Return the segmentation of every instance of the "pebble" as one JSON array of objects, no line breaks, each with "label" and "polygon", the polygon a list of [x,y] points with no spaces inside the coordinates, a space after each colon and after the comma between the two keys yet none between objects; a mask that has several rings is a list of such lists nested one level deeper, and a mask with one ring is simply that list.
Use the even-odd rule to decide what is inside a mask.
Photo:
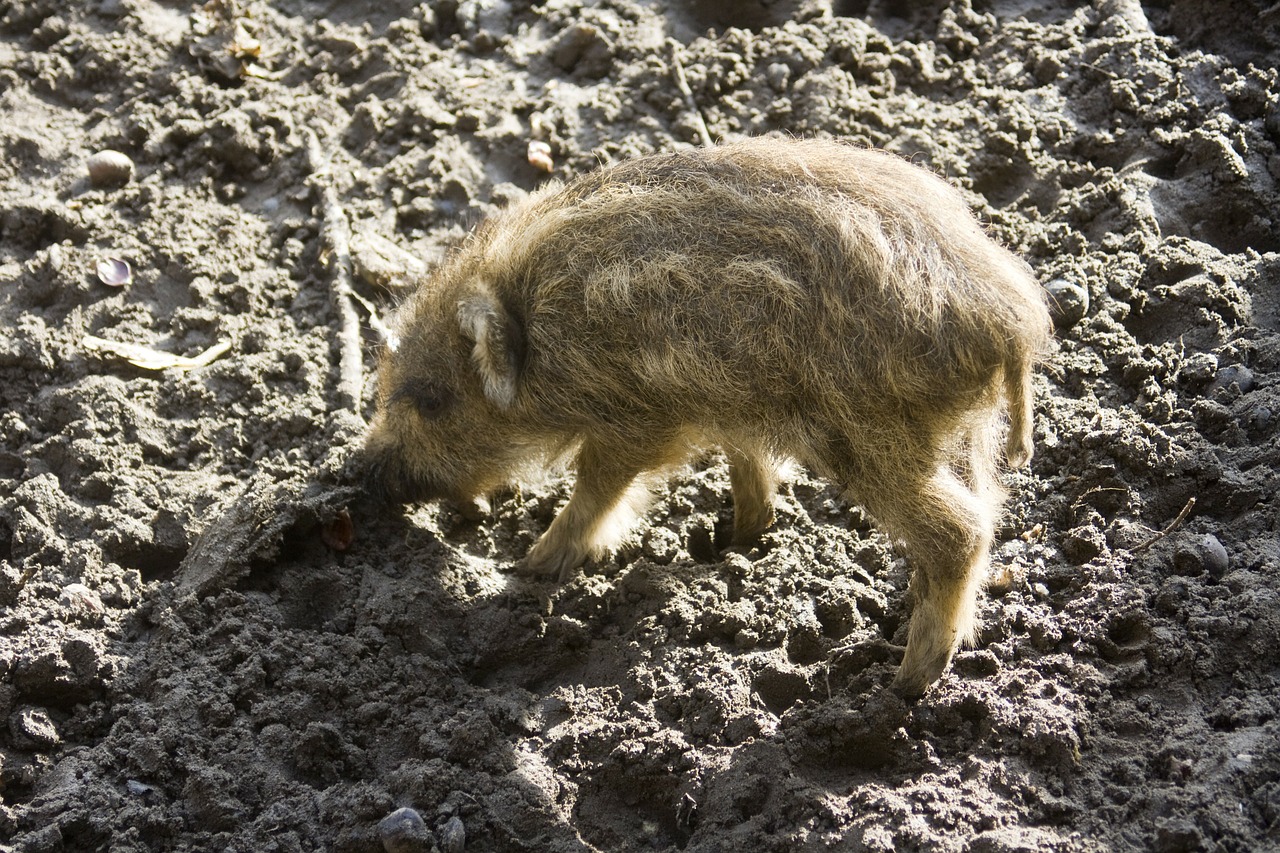
[{"label": "pebble", "polygon": [[72,583],[63,588],[59,597],[59,604],[68,611],[70,615],[83,619],[91,620],[101,616],[105,613],[105,608],[98,594],[83,584],[77,583]]},{"label": "pebble", "polygon": [[1219,579],[1226,574],[1230,561],[1228,552],[1217,537],[1212,534],[1205,534],[1179,546],[1174,555],[1174,568],[1176,573],[1187,576],[1194,576],[1206,571],[1213,579]]},{"label": "pebble", "polygon": [[1226,573],[1229,566],[1229,554],[1217,537],[1212,534],[1205,534],[1199,544],[1199,549],[1202,565],[1214,579],[1223,577]]},{"label": "pebble", "polygon": [[1271,408],[1264,405],[1260,405],[1251,412],[1248,417],[1248,422],[1251,428],[1259,432],[1266,432],[1271,430],[1275,418],[1275,414]]},{"label": "pebble", "polygon": [[443,853],[460,853],[464,850],[466,837],[464,823],[457,815],[450,817],[440,832],[440,848]]},{"label": "pebble", "polygon": [[552,157],[550,146],[544,142],[536,140],[528,141],[527,150],[527,161],[536,168],[549,173],[554,171],[554,161]]},{"label": "pebble", "polygon": [[1230,365],[1219,370],[1209,388],[1210,393],[1223,389],[1234,389],[1241,394],[1249,393],[1255,386],[1254,376],[1251,370],[1243,365]]},{"label": "pebble", "polygon": [[420,815],[412,808],[405,807],[396,810],[382,819],[378,826],[378,830],[384,849],[387,853],[427,853],[434,845],[434,838]]},{"label": "pebble", "polygon": [[1054,279],[1045,285],[1045,290],[1049,298],[1049,309],[1055,327],[1060,331],[1070,329],[1085,317],[1089,309],[1089,297],[1087,289],[1081,285],[1065,279]]},{"label": "pebble", "polygon": [[134,166],[132,159],[125,154],[115,150],[107,149],[91,155],[86,163],[91,185],[98,189],[118,187],[128,183],[133,178]]},{"label": "pebble", "polygon": [[766,70],[766,78],[771,88],[776,92],[781,93],[785,91],[790,80],[791,70],[789,66],[784,63],[771,63]]}]

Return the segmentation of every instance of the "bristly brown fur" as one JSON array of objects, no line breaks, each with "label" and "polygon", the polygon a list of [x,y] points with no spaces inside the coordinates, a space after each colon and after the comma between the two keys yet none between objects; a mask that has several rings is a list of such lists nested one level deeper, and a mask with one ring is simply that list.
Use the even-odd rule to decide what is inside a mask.
[{"label": "bristly brown fur", "polygon": [[[939,178],[896,157],[833,142],[755,139],[722,147],[635,159],[541,191],[491,220],[404,306],[397,349],[381,362],[383,401],[366,446],[379,485],[404,498],[469,496],[506,482],[525,464],[574,449],[578,480],[572,500],[530,552],[525,565],[534,572],[562,575],[612,547],[628,525],[638,476],[687,459],[698,447],[721,446],[730,457],[737,542],[748,544],[771,522],[778,461],[793,457],[841,486],[907,547],[914,564],[915,611],[897,689],[914,696],[940,676],[959,644],[973,635],[977,591],[983,579],[1003,492],[997,477],[1001,434],[1008,464],[1026,465],[1032,449],[1031,372],[1051,336],[1045,300],[1028,267],[985,235],[957,192]],[[445,412],[403,402],[418,387],[447,388]]]}]

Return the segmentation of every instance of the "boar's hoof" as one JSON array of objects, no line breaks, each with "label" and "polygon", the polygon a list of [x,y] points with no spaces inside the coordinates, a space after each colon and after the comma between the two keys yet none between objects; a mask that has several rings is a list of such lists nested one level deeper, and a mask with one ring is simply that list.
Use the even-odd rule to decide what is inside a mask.
[{"label": "boar's hoof", "polygon": [[557,537],[545,535],[533,545],[524,559],[517,567],[519,572],[547,577],[555,577],[558,582],[565,582],[572,578],[574,572],[586,562],[590,554],[587,548],[577,543],[558,541]]},{"label": "boar's hoof", "polygon": [[904,700],[914,700],[920,698],[929,686],[929,682],[921,683],[919,679],[904,679],[901,670],[893,681],[890,689]]},{"label": "boar's hoof", "polygon": [[891,685],[891,689],[904,699],[915,699],[921,697],[932,684],[939,679],[949,663],[952,656],[950,652],[934,656],[928,660],[913,660],[909,650]]}]

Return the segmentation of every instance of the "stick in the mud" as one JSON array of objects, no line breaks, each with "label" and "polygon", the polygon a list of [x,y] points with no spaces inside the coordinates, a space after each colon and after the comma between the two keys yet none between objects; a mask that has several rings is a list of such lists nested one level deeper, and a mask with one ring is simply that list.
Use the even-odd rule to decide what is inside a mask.
[{"label": "stick in the mud", "polygon": [[352,262],[350,252],[350,225],[331,181],[332,173],[330,160],[325,154],[315,132],[308,127],[306,131],[308,164],[311,174],[308,182],[319,194],[322,207],[321,238],[329,253],[328,265],[332,273],[331,293],[339,321],[339,375],[337,392],[342,405],[359,416],[363,385],[363,359],[359,318],[354,306],[355,293],[352,284]]},{"label": "stick in the mud", "polygon": [[1187,502],[1172,522],[1164,529],[1152,537],[1131,549],[1130,554],[1137,554],[1146,550],[1169,535],[1180,526],[1196,503],[1195,496],[1189,498]]},{"label": "stick in the mud", "polygon": [[673,65],[676,85],[684,97],[687,105],[695,120],[703,147],[713,147],[713,142],[704,118],[696,103],[691,89],[687,81],[683,65],[680,59],[680,49],[678,44],[672,42],[672,49]]}]

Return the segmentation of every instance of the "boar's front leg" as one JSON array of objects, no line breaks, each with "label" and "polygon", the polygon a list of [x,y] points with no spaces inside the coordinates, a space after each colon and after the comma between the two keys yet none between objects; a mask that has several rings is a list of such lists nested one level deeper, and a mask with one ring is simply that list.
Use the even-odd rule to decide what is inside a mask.
[{"label": "boar's front leg", "polygon": [[833,452],[826,459],[834,478],[847,485],[850,497],[867,509],[892,537],[902,540],[912,568],[911,589],[914,604],[904,659],[892,684],[895,691],[906,697],[917,697],[942,675],[960,644],[971,641],[976,633],[977,595],[988,573],[990,551],[998,508],[998,484],[980,469],[973,473],[980,480],[968,486],[947,466],[939,464],[931,442],[921,438],[911,424],[896,425],[887,422],[876,425],[880,443],[872,443],[863,435],[833,439],[827,444]]},{"label": "boar's front leg", "polygon": [[556,577],[563,582],[590,558],[601,558],[622,538],[633,520],[636,506],[642,499],[633,495],[632,486],[638,475],[661,465],[666,455],[660,451],[631,444],[604,442],[588,438],[583,444],[576,457],[577,480],[569,502],[530,550],[521,567],[532,573]]},{"label": "boar's front leg", "polygon": [[886,521],[904,540],[913,568],[911,583],[914,605],[904,659],[892,685],[896,691],[907,697],[918,696],[943,673],[960,644],[971,641],[976,631],[977,595],[988,573],[990,549],[994,531],[994,509],[979,495],[971,491],[951,472],[943,467],[916,488],[908,488],[889,499]]}]

